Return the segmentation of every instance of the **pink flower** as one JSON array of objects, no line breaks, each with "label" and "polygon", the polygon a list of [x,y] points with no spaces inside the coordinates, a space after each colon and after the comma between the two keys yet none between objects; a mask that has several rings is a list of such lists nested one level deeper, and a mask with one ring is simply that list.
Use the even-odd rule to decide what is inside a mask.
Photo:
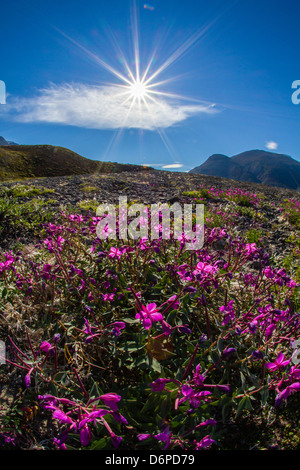
[{"label": "pink flower", "polygon": [[58,409],[55,409],[53,413],[53,418],[58,420],[63,423],[70,424],[68,423],[73,423],[73,420],[67,415],[62,411]]},{"label": "pink flower", "polygon": [[121,436],[117,436],[113,433],[111,433],[111,439],[112,443],[115,448],[118,448],[122,440],[122,437]]},{"label": "pink flower", "polygon": [[111,332],[113,335],[118,336],[121,334],[121,330],[125,328],[126,326],[124,322],[115,322],[110,325],[110,326],[114,327],[113,328]]},{"label": "pink flower", "polygon": [[167,303],[172,304],[172,308],[175,309],[177,309],[179,305],[179,300],[178,300],[176,295],[174,295],[170,297],[167,301]]},{"label": "pink flower", "polygon": [[113,247],[110,248],[110,253],[108,255],[109,258],[117,258],[119,260],[121,256],[123,253],[122,251],[117,248]]},{"label": "pink flower", "polygon": [[246,249],[246,255],[248,259],[250,257],[257,252],[256,243],[249,243],[251,244],[246,244],[245,251]]},{"label": "pink flower", "polygon": [[193,274],[197,275],[201,275],[206,276],[216,274],[214,273],[218,270],[217,269],[216,267],[205,262],[198,262],[196,266],[196,270],[193,271]]},{"label": "pink flower", "polygon": [[283,399],[287,399],[290,394],[296,391],[299,391],[300,389],[300,382],[296,382],[287,387],[281,392],[278,394],[275,400],[275,406],[278,406],[281,402]]},{"label": "pink flower", "polygon": [[45,353],[49,353],[52,352],[54,348],[52,344],[46,341],[43,341],[40,346],[40,350]]},{"label": "pink flower", "polygon": [[184,398],[179,399],[179,405],[184,402],[188,400],[189,400],[190,404],[193,408],[198,408],[202,400],[205,400],[210,394],[211,396],[211,392],[207,391],[195,392],[192,387],[188,386],[189,385],[184,385],[182,388],[181,392]]},{"label": "pink flower", "polygon": [[105,405],[110,407],[113,411],[118,411],[117,402],[121,400],[121,396],[120,396],[115,393],[109,393],[105,394],[100,396],[100,397]]},{"label": "pink flower", "polygon": [[81,443],[83,446],[87,446],[89,443],[92,437],[92,434],[88,426],[86,425],[84,425],[80,430],[80,439]]},{"label": "pink flower", "polygon": [[26,373],[25,379],[25,383],[27,389],[30,386],[31,378],[30,379],[31,374],[34,369],[35,368],[31,368],[27,374]]},{"label": "pink flower", "polygon": [[231,300],[227,305],[219,307],[220,313],[221,311],[224,315],[222,325],[226,325],[231,319],[233,322],[235,312],[233,308],[233,300]]},{"label": "pink flower", "polygon": [[111,294],[102,294],[102,297],[104,301],[111,301],[113,300],[115,295],[114,293],[109,293]]},{"label": "pink flower", "polygon": [[212,436],[208,435],[207,434],[199,443],[195,442],[196,445],[195,450],[204,449],[210,446],[216,442],[210,437]]},{"label": "pink flower", "polygon": [[107,223],[106,225],[103,229],[101,233],[106,235],[108,238],[109,233],[113,232],[113,231],[109,226]]},{"label": "pink flower", "polygon": [[166,383],[171,382],[175,382],[175,379],[159,378],[153,382],[148,385],[152,388],[153,393],[154,392],[161,391],[165,389],[165,387]]},{"label": "pink flower", "polygon": [[139,438],[137,439],[141,441],[146,439],[152,436],[150,435],[152,434],[140,434],[137,436]]},{"label": "pink flower", "polygon": [[264,273],[267,278],[272,278],[270,279],[274,278],[275,273],[273,271],[270,266],[268,266],[264,269]]},{"label": "pink flower", "polygon": [[295,365],[296,366],[292,366],[289,373],[290,377],[294,378],[295,379],[300,379],[300,369]]},{"label": "pink flower", "polygon": [[158,310],[155,303],[151,303],[146,306],[142,306],[142,310],[136,314],[135,318],[143,321],[143,325],[145,329],[149,329],[152,325],[152,322],[162,321],[163,320],[163,316],[162,315]]},{"label": "pink flower", "polygon": [[139,245],[141,250],[146,250],[148,247],[147,243],[148,239],[147,237],[144,237],[140,240]]},{"label": "pink flower", "polygon": [[275,331],[276,325],[273,323],[267,327],[265,333],[265,335],[267,339],[272,336],[274,329]]},{"label": "pink flower", "polygon": [[282,367],[284,367],[291,361],[289,360],[285,360],[284,362],[284,355],[281,351],[277,356],[276,360],[272,363],[272,362],[266,364],[265,367],[270,370],[273,371],[277,370]]},{"label": "pink flower", "polygon": [[154,436],[155,438],[156,439],[160,441],[165,443],[165,445],[163,449],[167,449],[171,442],[172,433],[169,429],[169,427],[166,427],[163,432],[158,434]]}]

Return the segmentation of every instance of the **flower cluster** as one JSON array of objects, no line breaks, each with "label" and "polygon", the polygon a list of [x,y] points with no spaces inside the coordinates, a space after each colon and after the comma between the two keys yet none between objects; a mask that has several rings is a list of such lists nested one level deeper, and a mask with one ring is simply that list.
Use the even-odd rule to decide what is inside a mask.
[{"label": "flower cluster", "polygon": [[[206,216],[204,243],[201,249],[193,251],[186,249],[186,237],[164,239],[158,224],[156,239],[120,240],[110,238],[108,226],[104,227],[105,237],[97,237],[97,225],[104,220],[90,213],[57,213],[52,222],[41,224],[41,234],[30,254],[26,249],[0,253],[0,293],[3,306],[0,315],[0,338],[7,338],[6,379],[20,385],[19,400],[8,407],[0,424],[0,446],[30,448],[40,432],[42,446],[58,449],[168,449],[197,450],[227,447],[225,422],[233,422],[246,411],[244,419],[264,420],[268,410],[278,412],[289,407],[300,388],[300,369],[294,361],[292,344],[299,338],[300,322],[298,307],[299,272],[278,261],[266,251],[262,240],[251,233],[242,234],[236,230],[237,214],[243,211],[259,222],[263,199],[257,194],[238,189],[222,190],[202,187],[186,196],[205,201],[210,208]],[[285,205],[285,219],[299,209],[297,201]],[[148,222],[149,212],[145,211],[138,220],[142,228]],[[216,201],[224,201],[225,205],[218,205]],[[20,401],[22,406],[16,413]]]}]

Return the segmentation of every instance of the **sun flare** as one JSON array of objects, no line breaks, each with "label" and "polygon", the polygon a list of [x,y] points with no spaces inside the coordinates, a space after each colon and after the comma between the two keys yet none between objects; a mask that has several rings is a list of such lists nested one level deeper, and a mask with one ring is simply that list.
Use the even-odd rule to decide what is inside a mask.
[{"label": "sun flare", "polygon": [[60,86],[52,86],[47,89],[41,90],[41,95],[31,100],[24,100],[17,104],[24,122],[40,121],[45,122],[56,122],[98,129],[116,129],[109,145],[105,157],[120,137],[124,129],[135,129],[156,131],[161,139],[164,146],[172,158],[178,160],[177,154],[164,130],[196,114],[204,113],[209,114],[216,112],[215,105],[204,100],[187,97],[165,90],[165,86],[179,77],[170,75],[163,77],[168,68],[188,52],[208,31],[211,25],[204,26],[190,35],[184,40],[167,56],[163,60],[159,61],[158,44],[155,45],[151,56],[145,61],[141,52],[138,23],[137,2],[133,0],[133,6],[131,14],[132,48],[126,55],[115,35],[110,31],[111,40],[115,50],[121,68],[105,61],[98,55],[57,28],[55,30],[78,48],[90,59],[113,76],[114,80],[91,86],[80,84],[64,84]]},{"label": "sun flare", "polygon": [[144,99],[146,98],[148,90],[148,88],[143,81],[135,81],[127,88],[129,88],[129,92],[132,97],[139,100]]}]

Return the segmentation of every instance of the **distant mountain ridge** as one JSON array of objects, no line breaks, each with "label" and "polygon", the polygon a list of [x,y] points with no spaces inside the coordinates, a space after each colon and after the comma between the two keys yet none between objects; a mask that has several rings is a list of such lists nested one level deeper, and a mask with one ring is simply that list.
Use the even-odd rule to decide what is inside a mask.
[{"label": "distant mountain ridge", "polygon": [[0,146],[14,145],[18,145],[17,143],[9,141],[6,141],[6,139],[4,137],[0,136]]},{"label": "distant mountain ridge", "polygon": [[261,183],[265,185],[275,186],[293,189],[300,189],[300,162],[287,155],[264,151],[265,150],[250,150],[231,157],[220,154],[211,155],[204,163],[190,170],[190,173],[201,174],[211,176],[217,176],[234,180],[251,182],[256,183]]},{"label": "distant mountain ridge", "polygon": [[88,159],[66,148],[49,145],[12,145],[0,143],[0,181],[17,180],[19,179],[41,177],[66,176],[101,173],[108,173],[128,171],[147,171],[152,168],[137,165],[127,164],[121,164],[113,162],[104,162]]}]

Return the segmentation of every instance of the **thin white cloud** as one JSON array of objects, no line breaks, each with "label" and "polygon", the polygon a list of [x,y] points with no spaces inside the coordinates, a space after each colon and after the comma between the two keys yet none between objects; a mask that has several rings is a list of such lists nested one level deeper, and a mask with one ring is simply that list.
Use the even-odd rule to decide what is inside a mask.
[{"label": "thin white cloud", "polygon": [[266,148],[268,148],[270,150],[276,150],[278,147],[278,143],[274,141],[269,141],[267,142],[266,143]]},{"label": "thin white cloud", "polygon": [[166,164],[162,163],[144,163],[141,165],[146,166],[148,166],[155,167],[153,166],[158,167],[162,167]]},{"label": "thin white cloud", "polygon": [[162,168],[167,169],[176,168],[180,168],[184,166],[185,165],[181,164],[175,163],[176,164],[171,164],[163,165]]},{"label": "thin white cloud", "polygon": [[26,123],[51,123],[97,129],[137,128],[148,130],[154,130],[158,128],[167,128],[184,121],[190,117],[201,114],[212,114],[217,112],[215,106],[203,104],[187,105],[177,100],[158,97],[153,100],[147,100],[147,104],[136,101],[132,106],[132,99],[128,99],[128,95],[124,94],[124,88],[112,85],[100,86],[92,86],[81,84],[66,84],[64,85],[55,85],[41,90],[37,96],[30,98],[12,98],[10,105],[6,108],[12,115],[15,120]]}]

